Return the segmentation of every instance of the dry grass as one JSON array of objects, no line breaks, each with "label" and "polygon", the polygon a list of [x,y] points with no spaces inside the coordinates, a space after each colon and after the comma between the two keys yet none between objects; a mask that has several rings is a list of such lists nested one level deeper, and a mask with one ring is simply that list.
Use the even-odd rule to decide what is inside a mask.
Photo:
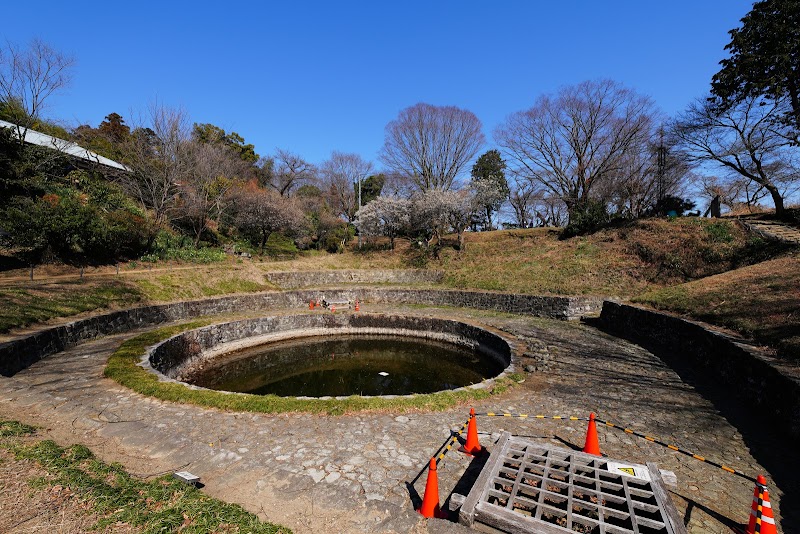
[{"label": "dry grass", "polygon": [[142,295],[133,287],[117,280],[84,282],[66,281],[51,283],[30,283],[22,286],[0,289],[0,334],[15,328],[46,322],[54,318],[72,316],[99,309],[110,309],[126,307],[140,301]]},{"label": "dry grass", "polygon": [[795,254],[764,262],[700,280],[658,290],[636,297],[634,301],[682,314],[737,331],[763,344],[776,347],[780,355],[787,359],[800,360],[800,259]]},{"label": "dry grass", "polygon": [[132,263],[121,266],[119,278],[113,266],[86,271],[84,281],[79,281],[76,268],[67,266],[51,266],[37,269],[36,282],[27,281],[27,271],[6,271],[0,278],[0,315],[0,331],[96,309],[129,305],[134,302],[153,303],[192,299],[233,293],[262,291],[276,288],[264,279],[267,271],[300,271],[338,269],[388,269],[422,267],[445,271],[444,287],[491,290],[531,294],[591,294],[626,298],[728,271],[775,257],[783,252],[780,246],[768,244],[747,234],[734,221],[680,218],[672,220],[642,220],[588,235],[560,241],[558,231],[551,229],[529,229],[466,234],[466,250],[458,251],[451,246],[452,236],[438,252],[438,257],[424,255],[405,240],[397,240],[397,250],[355,251],[355,241],[346,253],[304,252],[295,259],[279,261],[230,259],[211,264],[158,263],[152,266]]},{"label": "dry grass", "polygon": [[[32,533],[36,532],[71,533],[88,532],[97,521],[97,517],[87,510],[85,503],[80,502],[70,490],[61,486],[32,489],[29,480],[47,477],[46,471],[36,464],[28,460],[17,459],[9,452],[0,447],[0,525],[0,532]],[[138,530],[115,524],[115,528],[107,528],[100,532],[134,532]]]},{"label": "dry grass", "polygon": [[630,297],[642,292],[715,274],[765,259],[779,251],[758,240],[754,240],[733,222],[687,218],[671,220],[645,220],[566,240],[559,240],[557,231],[545,229],[516,230],[471,234],[467,236],[466,250],[462,254],[446,248],[441,254],[447,284],[458,288],[475,288],[537,294],[591,294]]}]

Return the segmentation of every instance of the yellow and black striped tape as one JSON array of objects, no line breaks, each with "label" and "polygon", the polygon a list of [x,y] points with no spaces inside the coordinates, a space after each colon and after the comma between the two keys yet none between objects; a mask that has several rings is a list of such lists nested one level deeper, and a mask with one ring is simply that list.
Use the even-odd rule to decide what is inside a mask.
[{"label": "yellow and black striped tape", "polygon": [[[756,478],[750,476],[726,465],[709,460],[702,456],[683,449],[675,445],[669,444],[658,439],[615,424],[595,417],[596,423],[604,425],[644,439],[650,442],[660,445],[708,464],[753,482],[756,482]],[[589,421],[588,417],[564,416],[550,416],[540,415],[518,414],[503,412],[485,412],[474,414],[477,416],[504,417],[538,419],[569,420],[572,421]]]},{"label": "yellow and black striped tape", "polygon": [[459,436],[463,435],[463,433],[468,424],[468,421],[462,425],[460,429],[451,436],[444,447],[435,457],[437,465],[452,448],[457,442]]},{"label": "yellow and black striped tape", "polygon": [[585,417],[567,416],[550,416],[540,415],[518,414],[503,412],[501,413],[489,412],[483,413],[475,413],[476,416],[505,417],[519,418],[542,419],[567,420],[575,421],[580,420],[589,420]]},{"label": "yellow and black striped tape", "polygon": [[672,444],[669,444],[657,438],[640,433],[628,428],[616,425],[616,424],[597,418],[595,418],[596,423],[604,425],[644,439],[648,441],[665,447],[695,459],[721,469],[727,472],[744,478],[752,482],[756,482],[756,478],[750,476],[726,465],[715,462],[695,453],[686,450]]},{"label": "yellow and black striped tape", "polygon": [[[447,438],[443,444],[437,450],[431,458],[435,459],[437,465],[452,448],[458,440],[458,436],[462,436],[470,420],[466,420],[461,426],[458,431],[451,431],[451,436]],[[408,483],[411,485],[415,484],[416,482],[429,467],[429,463],[426,463],[415,477]]]}]

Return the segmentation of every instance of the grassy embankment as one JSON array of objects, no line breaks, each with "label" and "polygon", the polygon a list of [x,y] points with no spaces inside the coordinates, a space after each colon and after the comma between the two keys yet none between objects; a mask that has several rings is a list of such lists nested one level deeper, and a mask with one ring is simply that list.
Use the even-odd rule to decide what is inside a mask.
[{"label": "grassy embankment", "polygon": [[[118,464],[107,464],[97,459],[87,447],[80,445],[62,447],[51,441],[34,438],[35,428],[13,421],[0,421],[0,450],[10,453],[10,461],[17,463],[14,476],[27,478],[31,491],[16,495],[18,508],[0,520],[11,530],[20,523],[25,523],[41,514],[52,514],[54,507],[58,509],[58,519],[63,527],[68,523],[74,528],[148,533],[169,532],[202,533],[209,532],[291,534],[288,528],[262,521],[238,505],[222,502],[178,481],[170,476],[163,476],[147,481],[130,475]],[[36,499],[36,492],[42,494]]]},{"label": "grassy embankment", "polygon": [[[785,249],[750,236],[731,221],[685,218],[670,220],[646,220],[566,240],[559,240],[557,231],[550,229],[515,230],[468,234],[466,248],[462,253],[444,246],[438,258],[425,261],[425,267],[445,271],[444,287],[506,291],[533,294],[592,294],[628,298],[732,328],[778,347],[799,323],[796,311],[792,311],[792,295],[798,295],[798,279],[792,275],[790,258],[763,269],[775,275],[768,280],[762,276],[733,275],[739,269],[786,254]],[[60,281],[57,270],[41,273],[41,281],[27,282],[24,272],[16,273],[16,281],[7,284],[0,275],[0,333],[14,328],[95,309],[198,298],[231,293],[274,289],[264,278],[264,272],[286,270],[368,269],[408,268],[421,265],[419,253],[400,240],[398,250],[333,254],[310,252],[286,261],[233,260],[207,265],[155,264],[152,270],[133,264],[123,267],[118,279],[112,267],[79,283],[74,276]],[[713,305],[708,305],[712,292],[704,290],[710,282],[715,285]],[[707,278],[729,272],[729,278]],[[775,308],[776,313],[761,313],[763,309]]]},{"label": "grassy embankment", "polygon": [[632,299],[636,302],[688,316],[733,330],[753,339],[759,343],[777,348],[782,358],[800,362],[800,258],[795,254],[691,282],[651,291]]}]

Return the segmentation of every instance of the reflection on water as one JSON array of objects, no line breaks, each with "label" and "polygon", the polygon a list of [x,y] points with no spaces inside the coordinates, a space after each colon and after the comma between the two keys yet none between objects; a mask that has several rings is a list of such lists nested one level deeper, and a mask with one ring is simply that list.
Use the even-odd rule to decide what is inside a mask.
[{"label": "reflection on water", "polygon": [[224,355],[196,373],[187,381],[200,386],[220,390],[284,396],[320,396],[377,395],[423,393],[455,388],[479,382],[502,371],[503,366],[493,358],[479,354],[468,348],[450,344],[414,338],[394,336],[337,336],[333,337],[315,337],[257,346]]}]

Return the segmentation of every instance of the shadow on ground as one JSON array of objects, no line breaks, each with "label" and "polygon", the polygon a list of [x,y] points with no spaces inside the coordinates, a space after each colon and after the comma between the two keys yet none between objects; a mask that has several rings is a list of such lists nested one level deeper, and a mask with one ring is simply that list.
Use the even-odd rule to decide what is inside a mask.
[{"label": "shadow on ground", "polygon": [[[781,520],[779,526],[780,532],[800,532],[800,458],[797,454],[796,443],[786,432],[771,424],[764,414],[755,409],[755,405],[721,382],[716,375],[706,372],[678,354],[664,349],[654,344],[637,341],[638,344],[658,357],[678,374],[683,382],[694,388],[698,393],[711,402],[723,417],[740,432],[752,455],[769,473],[773,480],[767,480],[779,488],[783,493],[780,503]],[[691,513],[692,505],[699,509],[705,509],[700,504],[689,501],[690,508],[686,514]],[[592,322],[594,327],[600,327],[596,322]]]}]

